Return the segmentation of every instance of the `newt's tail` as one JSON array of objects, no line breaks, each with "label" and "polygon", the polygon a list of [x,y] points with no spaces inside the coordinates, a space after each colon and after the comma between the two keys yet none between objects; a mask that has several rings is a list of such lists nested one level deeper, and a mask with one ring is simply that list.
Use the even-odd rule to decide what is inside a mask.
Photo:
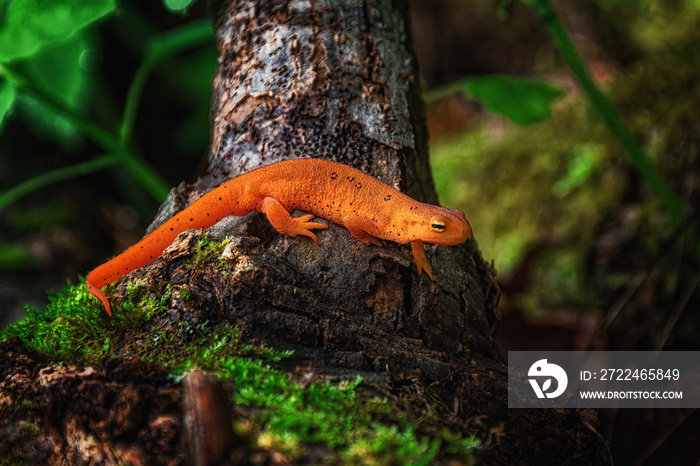
[{"label": "newt's tail", "polygon": [[255,209],[254,203],[244,201],[242,191],[246,181],[244,175],[224,184],[200,198],[194,203],[167,221],[154,231],[126,251],[98,267],[87,276],[87,287],[89,292],[103,302],[107,312],[111,317],[111,309],[108,299],[101,290],[104,286],[113,283],[133,270],[147,264],[160,257],[165,248],[169,246],[178,234],[188,229],[205,229],[210,227],[226,216],[231,215],[242,216]]},{"label": "newt's tail", "polygon": [[106,311],[110,317],[111,315],[111,307],[108,299],[105,294],[90,281],[90,274],[87,279],[87,289],[91,294],[99,299],[104,303]]}]

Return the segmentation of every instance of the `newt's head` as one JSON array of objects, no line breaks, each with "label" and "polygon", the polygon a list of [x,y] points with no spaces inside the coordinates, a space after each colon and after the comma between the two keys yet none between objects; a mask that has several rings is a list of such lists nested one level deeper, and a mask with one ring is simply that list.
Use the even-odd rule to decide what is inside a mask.
[{"label": "newt's head", "polygon": [[457,245],[467,240],[471,234],[471,227],[462,211],[455,209],[448,209],[438,206],[424,204],[419,207],[412,210],[410,218],[406,219],[408,223],[408,228],[409,238],[429,243],[441,245]]}]

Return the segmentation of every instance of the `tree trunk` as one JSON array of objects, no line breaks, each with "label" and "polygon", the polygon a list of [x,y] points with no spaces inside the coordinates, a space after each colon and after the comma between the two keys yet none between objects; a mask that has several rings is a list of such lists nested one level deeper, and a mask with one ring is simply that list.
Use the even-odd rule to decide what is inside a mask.
[{"label": "tree trunk", "polygon": [[[125,281],[148,277],[178,285],[167,316],[158,316],[160,326],[172,326],[181,323],[237,326],[253,342],[296,351],[288,364],[339,377],[362,375],[366,385],[394,401],[411,418],[418,421],[427,410],[437,415],[445,427],[468,434],[475,433],[483,439],[481,462],[496,464],[597,464],[601,442],[579,413],[569,411],[507,409],[507,370],[495,347],[498,293],[492,268],[483,262],[473,238],[459,246],[429,246],[425,248],[437,281],[416,273],[409,247],[387,242],[384,247],[368,246],[355,240],[346,229],[333,225],[319,233],[320,247],[303,236],[295,239],[278,234],[263,215],[253,214],[243,218],[227,218],[210,230],[218,237],[234,236],[223,255],[230,265],[225,271],[205,263],[196,275],[184,262],[194,254],[191,241],[181,241],[157,261],[132,273]],[[214,187],[245,172],[278,161],[303,157],[323,158],[349,164],[422,201],[437,203],[427,158],[427,138],[405,3],[398,1],[270,1],[236,0],[220,4],[215,23],[220,55],[211,114],[212,140],[207,173],[192,185],[182,185],[172,192],[153,224],[152,229]],[[164,391],[176,403],[182,403],[181,385],[174,385],[162,380],[149,392],[138,391],[141,402]],[[70,442],[63,435],[68,403],[50,412],[62,445],[69,449]],[[119,385],[112,368],[100,369],[99,380]],[[159,403],[153,403],[148,419],[158,418]],[[105,419],[116,417],[114,406]],[[121,284],[116,294],[124,293],[126,285]],[[139,365],[139,375],[148,371]]]}]

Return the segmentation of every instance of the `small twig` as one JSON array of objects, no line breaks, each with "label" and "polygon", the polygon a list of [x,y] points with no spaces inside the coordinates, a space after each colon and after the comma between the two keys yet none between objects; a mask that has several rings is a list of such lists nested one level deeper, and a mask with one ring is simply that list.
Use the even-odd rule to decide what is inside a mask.
[{"label": "small twig", "polygon": [[641,286],[648,277],[646,273],[636,276],[632,284],[628,289],[626,293],[618,298],[614,304],[606,314],[603,322],[599,325],[594,334],[589,342],[589,349],[591,349],[591,345],[598,340],[599,337],[606,332],[612,323],[627,304],[637,292]]},{"label": "small twig", "polygon": [[685,292],[678,302],[672,313],[670,315],[663,330],[659,335],[653,348],[653,351],[661,351],[665,345],[674,328],[678,322],[690,299],[700,283],[700,276],[696,276],[687,288]]},{"label": "small twig", "polygon": [[189,465],[202,466],[228,464],[234,464],[231,455],[234,450],[241,447],[242,443],[233,432],[233,423],[231,415],[231,407],[221,381],[214,375],[196,371],[187,373],[183,382],[184,397],[183,402],[184,415],[183,426],[187,444]]}]

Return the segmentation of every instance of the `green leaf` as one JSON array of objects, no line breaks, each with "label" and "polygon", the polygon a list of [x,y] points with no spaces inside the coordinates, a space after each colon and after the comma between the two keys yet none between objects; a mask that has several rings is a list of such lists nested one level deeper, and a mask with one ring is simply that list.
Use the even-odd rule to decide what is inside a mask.
[{"label": "green leaf", "polygon": [[195,0],[162,0],[165,7],[169,12],[182,14],[186,13],[189,8],[197,1]]},{"label": "green leaf", "polygon": [[[53,47],[48,47],[43,49],[25,64],[25,72],[34,84],[68,107],[81,113],[80,108],[86,99],[89,88],[88,83],[89,74],[85,73],[80,65],[81,57],[91,52],[90,42],[83,33],[71,40],[62,42]],[[21,104],[22,116],[28,122],[28,127],[43,137],[48,137],[64,144],[74,142],[78,136],[79,132],[73,123],[63,115],[55,112],[52,108],[41,101],[27,95],[22,97]]]},{"label": "green leaf", "polygon": [[3,123],[5,119],[10,113],[13,107],[16,97],[16,91],[14,87],[11,82],[6,79],[0,81],[0,129],[2,129]]},{"label": "green leaf", "polygon": [[89,24],[114,11],[116,7],[115,0],[53,0],[49,1],[41,0],[12,0],[5,4],[6,9],[4,13],[2,26],[0,30],[0,62],[7,62],[18,58],[27,57],[35,54],[45,47],[67,39]]},{"label": "green leaf", "polygon": [[482,77],[475,77],[464,80],[461,87],[464,92],[481,102],[488,111],[505,116],[516,124],[525,125],[543,121],[551,116],[551,105],[554,99],[563,94],[562,89],[538,81],[495,75]]}]

